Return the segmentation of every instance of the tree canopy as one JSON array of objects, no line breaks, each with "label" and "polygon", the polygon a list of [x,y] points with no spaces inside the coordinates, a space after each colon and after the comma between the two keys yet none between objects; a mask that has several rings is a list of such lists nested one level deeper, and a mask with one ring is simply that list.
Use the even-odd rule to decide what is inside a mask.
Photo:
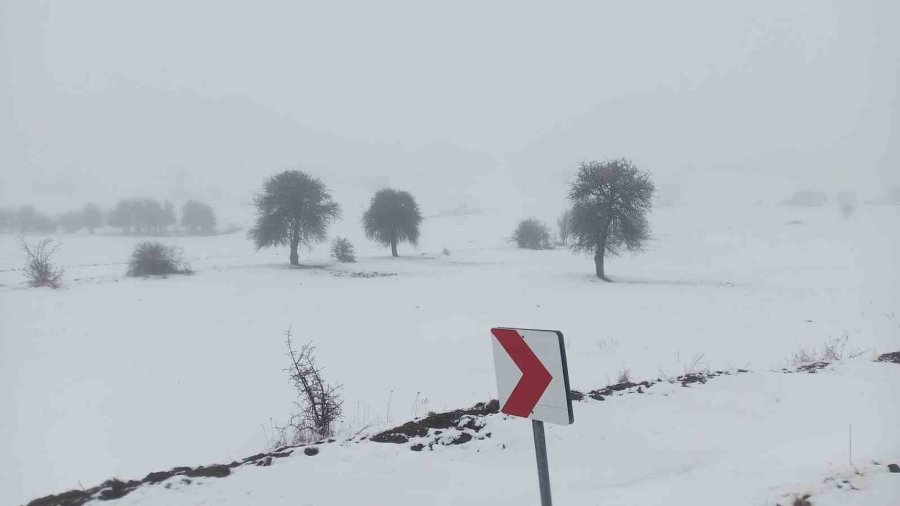
[{"label": "tree canopy", "polygon": [[297,247],[301,244],[325,241],[328,225],[340,216],[340,207],[332,198],[328,190],[321,181],[302,172],[294,170],[288,170],[277,174],[266,179],[261,190],[254,199],[257,212],[256,224],[247,234],[258,248],[288,245],[291,251],[290,261],[292,265],[299,265]]},{"label": "tree canopy", "polygon": [[646,214],[651,209],[655,188],[648,173],[640,171],[630,160],[616,159],[603,162],[590,162],[581,164],[574,182],[570,185],[569,198],[572,204],[571,231],[573,239],[572,248],[576,251],[594,252],[596,273],[599,278],[606,279],[604,268],[605,252],[616,255],[623,250],[634,251],[640,250],[649,236],[649,226]]},{"label": "tree canopy", "polygon": [[397,247],[398,242],[406,242],[416,245],[420,236],[420,225],[423,218],[416,200],[409,192],[387,188],[379,191],[373,196],[369,209],[363,214],[363,225],[366,236],[380,244],[391,247],[393,256],[398,256]]},{"label": "tree canopy", "polygon": [[181,225],[195,233],[199,231],[206,233],[212,232],[216,225],[217,220],[212,207],[205,203],[193,200],[189,200],[182,206],[182,212]]}]

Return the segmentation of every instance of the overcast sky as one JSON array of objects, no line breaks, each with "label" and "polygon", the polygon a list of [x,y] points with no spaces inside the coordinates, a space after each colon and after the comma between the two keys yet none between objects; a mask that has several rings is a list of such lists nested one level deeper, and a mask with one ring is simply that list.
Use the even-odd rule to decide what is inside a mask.
[{"label": "overcast sky", "polygon": [[200,197],[225,206],[246,203],[265,176],[287,167],[308,170],[338,190],[352,187],[362,194],[388,184],[418,192],[427,213],[460,203],[481,207],[503,195],[525,204],[538,199],[562,208],[564,187],[579,161],[627,156],[653,173],[664,192],[683,201],[737,192],[743,200],[774,199],[803,186],[833,192],[845,187],[873,196],[884,185],[900,184],[900,123],[897,98],[900,87],[900,8],[895,0],[858,1],[786,0],[723,1],[447,2],[358,2],[244,1],[0,0],[0,200],[9,205],[33,202],[55,211],[93,200],[108,206],[121,196]]}]

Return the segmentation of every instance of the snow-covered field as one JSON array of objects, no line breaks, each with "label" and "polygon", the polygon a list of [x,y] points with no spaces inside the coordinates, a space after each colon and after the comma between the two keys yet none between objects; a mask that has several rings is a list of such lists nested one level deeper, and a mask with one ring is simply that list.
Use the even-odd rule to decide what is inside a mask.
[{"label": "snow-covered field", "polygon": [[[851,496],[822,483],[827,478],[853,472],[848,456],[848,427],[853,424],[854,465],[865,471],[876,461],[899,461],[900,365],[870,362],[876,354],[900,350],[898,267],[900,207],[866,206],[846,221],[832,208],[657,209],[651,218],[655,237],[644,254],[614,259],[606,269],[616,284],[593,280],[591,259],[564,251],[518,251],[504,242],[518,217],[493,213],[426,220],[420,248],[402,247],[399,260],[365,242],[355,222],[345,220],[331,232],[349,236],[360,252],[358,264],[332,263],[323,245],[300,255],[307,268],[289,269],[286,250],[256,251],[243,235],[165,239],[181,247],[197,272],[192,276],[149,280],[124,278],[126,258],[138,238],[63,236],[58,260],[68,269],[62,290],[24,289],[15,238],[0,236],[0,504],[17,504],[50,493],[96,484],[110,477],[139,478],[156,469],[237,460],[265,449],[271,423],[286,420],[294,394],[285,372],[283,333],[290,325],[297,341],[314,341],[328,380],[344,384],[344,433],[396,424],[425,413],[468,406],[495,396],[489,329],[495,325],[561,329],[566,337],[572,387],[585,391],[614,382],[620,370],[629,369],[636,380],[683,374],[690,367],[750,368],[753,374],[719,378],[704,386],[576,405],[576,425],[549,430],[553,490],[560,504],[770,504],[793,492],[825,493],[820,504],[874,503],[897,495],[897,480],[873,470],[855,482],[863,491]],[[292,457],[266,468],[244,470],[202,486],[139,490],[122,501],[161,504],[293,504],[404,503],[533,503],[537,493],[529,422],[495,418],[492,439],[420,454],[392,444],[329,445],[316,458]],[[818,347],[843,336],[861,356],[814,375],[775,374],[799,349]],[[361,272],[388,276],[353,277]]]}]

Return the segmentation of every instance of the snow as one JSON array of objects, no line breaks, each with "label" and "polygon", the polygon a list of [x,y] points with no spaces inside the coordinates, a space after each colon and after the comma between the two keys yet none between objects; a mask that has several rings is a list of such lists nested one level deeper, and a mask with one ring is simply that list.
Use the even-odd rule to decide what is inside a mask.
[{"label": "snow", "polygon": [[[771,504],[795,493],[817,491],[833,496],[838,489],[829,483],[832,475],[851,472],[847,443],[849,422],[854,428],[854,460],[871,483],[884,471],[871,464],[871,460],[897,456],[900,434],[886,429],[900,423],[896,410],[884,411],[893,401],[891,390],[879,387],[900,382],[900,367],[858,361],[815,374],[756,373],[716,378],[706,384],[675,388],[658,395],[652,387],[647,393],[576,403],[576,424],[570,427],[546,426],[553,492],[558,504],[630,505],[635,504]],[[184,482],[178,476],[158,485],[144,486],[119,502],[123,504],[355,504],[362,498],[394,504],[533,504],[538,496],[530,422],[494,415],[486,426],[492,437],[458,446],[435,446],[433,451],[411,452],[408,445],[348,442],[322,445],[320,454],[310,458],[299,452],[285,459],[276,459],[271,467],[241,467],[229,478]],[[841,496],[845,502],[882,493],[880,486],[858,496]],[[896,486],[885,480],[884,487],[896,491]]]},{"label": "snow", "polygon": [[[897,207],[868,206],[846,221],[835,210],[758,207],[717,212],[687,208],[659,208],[652,217],[655,238],[643,255],[613,259],[606,269],[616,284],[593,280],[591,259],[564,251],[518,251],[504,242],[518,217],[492,213],[427,219],[419,250],[403,245],[399,260],[364,240],[353,219],[339,223],[331,233],[350,237],[358,249],[358,264],[336,264],[327,257],[327,244],[300,254],[307,268],[289,269],[286,250],[256,251],[243,235],[163,239],[182,248],[197,272],[194,276],[147,280],[124,278],[125,262],[137,238],[63,235],[59,258],[67,270],[65,288],[57,290],[24,289],[14,237],[0,239],[0,504],[17,504],[47,494],[99,483],[111,477],[139,478],[151,471],[240,459],[265,449],[268,427],[287,418],[294,394],[285,372],[283,333],[290,325],[298,342],[314,341],[327,379],[344,384],[345,434],[371,425],[388,426],[427,412],[464,407],[496,396],[489,329],[495,326],[561,329],[565,335],[572,387],[583,391],[607,385],[625,368],[637,380],[682,374],[691,367],[750,368],[753,374],[719,378],[691,388],[654,386],[653,393],[577,404],[573,427],[548,429],[553,490],[560,504],[768,504],[809,487],[837,505],[848,491],[820,488],[826,478],[851,471],[847,453],[848,427],[853,424],[855,465],[866,472],[858,498],[877,498],[897,489],[870,461],[899,461],[897,390],[900,366],[870,362],[877,353],[900,350],[896,257],[900,214]],[[401,498],[409,502],[535,502],[536,487],[530,426],[526,421],[491,419],[492,439],[418,453],[401,446],[373,443],[324,446],[320,456],[279,459],[269,468],[241,468],[232,476],[198,485],[144,488],[122,499],[122,503],[212,504],[344,504],[363,497],[377,503]],[[816,374],[777,374],[796,350],[817,347],[844,335],[859,357]],[[350,277],[355,272],[397,274],[392,276]]]}]

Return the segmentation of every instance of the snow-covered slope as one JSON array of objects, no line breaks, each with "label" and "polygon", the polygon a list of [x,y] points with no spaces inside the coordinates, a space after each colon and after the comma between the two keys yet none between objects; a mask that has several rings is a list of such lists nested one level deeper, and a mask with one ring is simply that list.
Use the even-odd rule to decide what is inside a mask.
[{"label": "snow-covered slope", "polygon": [[[795,497],[808,496],[812,504],[897,504],[900,474],[888,475],[887,463],[900,460],[900,418],[895,401],[900,378],[900,364],[855,360],[800,372],[758,372],[730,371],[701,383],[659,382],[616,392],[597,400],[587,397],[575,403],[577,424],[569,427],[547,426],[553,490],[559,504],[633,505],[638,504],[792,504]],[[538,498],[530,422],[500,414],[460,417],[456,427],[429,430],[427,435],[396,444],[375,442],[359,437],[314,446],[316,455],[304,453],[310,447],[279,450],[273,458],[254,458],[220,478],[198,477],[183,474],[141,485],[116,503],[150,505],[199,504],[410,504],[533,504]],[[94,497],[119,495],[115,485],[97,490]],[[461,440],[462,433],[475,436]]]},{"label": "snow-covered slope", "polygon": [[[196,275],[159,280],[124,279],[124,262],[137,238],[65,236],[59,258],[68,270],[66,287],[59,291],[23,289],[15,240],[0,236],[0,503],[15,504],[58,491],[99,483],[112,476],[139,477],[154,470],[237,460],[264,449],[270,420],[285,421],[294,394],[284,372],[283,332],[291,325],[298,341],[315,341],[327,379],[344,384],[346,435],[370,424],[389,426],[430,411],[454,409],[493,397],[495,390],[488,329],[497,325],[561,329],[566,335],[573,388],[585,390],[612,383],[620,370],[630,369],[633,378],[676,376],[692,366],[751,368],[755,375],[721,378],[694,391],[624,401],[616,408],[579,404],[574,428],[551,430],[551,456],[557,495],[571,493],[583,503],[591,490],[621,493],[623,504],[634,494],[664,493],[664,475],[675,488],[679,469],[695,469],[685,475],[719,479],[725,474],[747,485],[739,497],[764,498],[761,487],[805,486],[839,469],[838,453],[826,453],[824,441],[836,437],[835,448],[845,449],[847,421],[861,438],[880,435],[867,425],[896,419],[897,404],[877,402],[896,390],[897,378],[885,366],[868,363],[876,353],[900,350],[896,256],[900,223],[897,208],[869,206],[846,222],[832,209],[747,208],[738,213],[663,207],[653,214],[654,240],[645,254],[613,260],[607,271],[618,283],[606,284],[592,279],[590,259],[563,251],[516,251],[504,243],[517,218],[494,213],[428,219],[419,251],[401,247],[402,259],[392,259],[362,240],[356,222],[342,222],[333,232],[350,236],[360,250],[359,264],[334,265],[322,246],[301,256],[311,268],[288,269],[285,251],[255,251],[243,235],[173,239],[193,261]],[[412,473],[401,488],[386,477],[372,488],[341,486],[366,498],[424,495],[443,490],[489,494],[498,483],[534,484],[528,424],[509,421],[490,440],[444,449],[428,457],[400,448],[368,444],[362,449],[331,445],[318,456],[245,473],[255,481],[290,473],[283,494],[304,500],[293,488],[315,490],[316,484],[302,486],[294,466],[315,466],[315,481],[360,479],[355,474],[383,476],[395,465]],[[817,347],[846,334],[850,349],[864,350],[859,362],[816,377],[772,375],[799,349]],[[808,464],[790,461],[781,468],[799,470],[776,481],[756,459],[758,452],[776,462],[787,441],[799,437],[797,451],[811,446]],[[739,436],[742,426],[768,426],[755,418],[757,409],[781,409],[787,425],[782,435]],[[747,437],[754,445],[727,447],[724,471],[713,464],[723,440],[706,429],[717,425],[738,443]],[[244,485],[244,469],[201,494]],[[801,408],[805,396],[822,404],[818,423]],[[789,394],[790,404],[763,395],[768,384]],[[898,445],[885,440],[879,447],[896,455]],[[691,427],[692,412],[710,420]],[[185,488],[183,498],[190,503],[194,488]],[[688,481],[681,490],[703,492]],[[743,447],[748,468],[737,464]],[[687,446],[699,446],[695,454],[683,455]],[[844,380],[856,387],[836,390]],[[498,467],[496,480],[485,466]],[[510,450],[495,450],[498,440]]]}]

